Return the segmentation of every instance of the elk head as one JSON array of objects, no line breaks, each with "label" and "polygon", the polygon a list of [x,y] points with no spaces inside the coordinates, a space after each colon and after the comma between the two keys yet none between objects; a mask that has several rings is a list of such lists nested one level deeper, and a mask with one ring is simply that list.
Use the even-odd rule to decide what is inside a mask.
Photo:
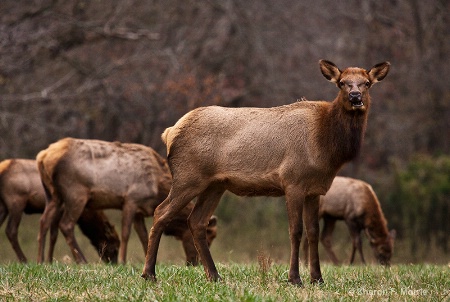
[{"label": "elk head", "polygon": [[368,108],[370,104],[370,100],[368,90],[374,84],[384,79],[388,73],[390,65],[389,61],[377,64],[368,71],[361,68],[350,67],[342,71],[332,62],[326,60],[322,60],[319,62],[321,71],[325,78],[334,83],[335,83],[340,90],[339,98],[343,103],[344,108],[348,111],[354,111],[365,112]]},{"label": "elk head", "polygon": [[378,262],[382,265],[388,266],[390,265],[390,261],[393,253],[394,243],[396,235],[396,231],[394,230],[390,230],[386,238],[381,239],[377,240],[373,239],[370,239],[370,244],[374,252],[374,254]]}]

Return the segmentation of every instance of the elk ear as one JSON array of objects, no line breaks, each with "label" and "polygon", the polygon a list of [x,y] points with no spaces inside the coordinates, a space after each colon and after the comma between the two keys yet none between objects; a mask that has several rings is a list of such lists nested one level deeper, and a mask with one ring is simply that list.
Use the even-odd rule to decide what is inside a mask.
[{"label": "elk ear", "polygon": [[208,225],[208,227],[213,227],[217,225],[217,218],[214,214],[210,219]]},{"label": "elk ear", "polygon": [[333,63],[329,61],[325,60],[320,60],[319,62],[321,71],[324,77],[328,80],[334,83],[337,83],[341,74],[341,70]]},{"label": "elk ear", "polygon": [[377,64],[370,69],[368,73],[369,75],[370,80],[372,84],[380,81],[384,79],[388,73],[390,67],[390,63],[388,62],[385,62]]}]

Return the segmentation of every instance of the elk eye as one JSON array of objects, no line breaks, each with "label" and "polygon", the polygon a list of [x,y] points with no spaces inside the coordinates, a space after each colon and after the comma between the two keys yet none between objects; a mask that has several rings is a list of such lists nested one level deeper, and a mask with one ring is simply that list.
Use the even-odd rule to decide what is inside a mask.
[{"label": "elk eye", "polygon": [[340,81],[339,84],[340,88],[341,87],[345,86],[345,82],[344,81]]},{"label": "elk eye", "polygon": [[368,88],[370,86],[370,82],[368,80],[365,84],[366,87]]}]

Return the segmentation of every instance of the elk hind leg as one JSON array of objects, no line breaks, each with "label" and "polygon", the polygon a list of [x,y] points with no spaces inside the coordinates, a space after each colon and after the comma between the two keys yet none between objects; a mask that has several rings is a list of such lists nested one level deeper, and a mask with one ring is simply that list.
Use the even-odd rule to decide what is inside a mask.
[{"label": "elk hind leg", "polygon": [[217,185],[212,185],[200,194],[192,212],[188,218],[189,227],[193,237],[195,246],[199,254],[207,276],[210,281],[217,281],[221,279],[216,268],[210,252],[207,237],[207,229],[209,221],[221,198],[225,190],[225,189]]},{"label": "elk hind leg", "polygon": [[161,237],[166,227],[177,213],[178,213],[200,192],[197,185],[192,185],[186,182],[182,187],[174,189],[175,183],[173,183],[172,187],[166,199],[155,209],[154,213],[153,224],[148,237],[148,244],[145,262],[141,277],[147,280],[156,281],[156,275],[155,268],[157,255]]},{"label": "elk hind leg", "polygon": [[131,227],[135,219],[136,207],[134,202],[129,200],[130,201],[125,201],[125,204],[122,210],[122,230],[120,246],[119,255],[119,260],[123,265],[126,261],[127,247],[131,230]]},{"label": "elk hind leg", "polygon": [[6,228],[6,234],[20,262],[24,263],[28,261],[20,246],[18,240],[18,230],[21,219],[22,214],[21,210],[20,213],[15,211],[11,211],[10,214]]},{"label": "elk hind leg", "polygon": [[83,197],[81,198],[73,198],[67,197],[64,209],[59,223],[59,227],[65,238],[67,243],[70,248],[75,259],[76,263],[87,263],[87,261],[79,246],[77,242],[74,234],[74,230],[76,223],[80,217],[84,209],[87,199]]},{"label": "elk hind leg", "polygon": [[134,228],[144,249],[144,253],[146,253],[148,244],[148,234],[147,229],[145,223],[145,217],[141,214],[136,214],[134,218]]},{"label": "elk hind leg", "polygon": [[0,227],[1,227],[6,219],[6,218],[8,215],[8,211],[6,206],[1,200],[0,203]]},{"label": "elk hind leg", "polygon": [[309,247],[307,237],[302,235],[303,239],[301,242],[302,253],[302,257],[301,257],[304,264],[304,265],[308,266],[309,262]]},{"label": "elk hind leg", "polygon": [[77,263],[88,263],[78,244],[75,238],[74,234],[74,230],[75,222],[69,219],[64,219],[64,215],[63,218],[60,223],[60,228],[65,238],[67,243],[71,250],[73,255],[76,262]]},{"label": "elk hind leg", "polygon": [[45,243],[46,237],[48,230],[57,218],[57,214],[60,208],[56,201],[50,200],[46,205],[44,212],[40,219],[40,228],[38,238],[38,257],[37,262],[41,264],[44,260]]},{"label": "elk hind leg", "polygon": [[199,255],[194,243],[193,236],[190,230],[190,229],[184,232],[181,238],[182,242],[182,244],[186,257],[186,265],[189,266],[197,266],[199,262]]},{"label": "elk hind leg", "polygon": [[55,216],[50,226],[50,241],[48,253],[47,258],[47,262],[51,263],[53,260],[54,249],[56,244],[57,239],[59,230],[58,228],[59,224],[62,215],[62,211],[60,208],[56,215]]}]

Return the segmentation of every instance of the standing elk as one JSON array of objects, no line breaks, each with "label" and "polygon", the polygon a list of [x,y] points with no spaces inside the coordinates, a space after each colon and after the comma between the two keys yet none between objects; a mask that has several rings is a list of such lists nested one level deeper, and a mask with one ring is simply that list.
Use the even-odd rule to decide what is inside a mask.
[{"label": "standing elk", "polygon": [[[45,208],[46,200],[45,194],[35,160],[21,159],[10,159],[0,162],[0,227],[9,213],[9,217],[6,229],[6,234],[20,262],[27,262],[27,259],[20,246],[18,240],[18,229],[23,213],[28,214],[43,213]],[[108,262],[116,263],[120,241],[114,228],[109,222],[107,218],[102,211],[85,210],[82,214],[80,218],[77,222],[81,230],[90,240],[91,244],[95,247],[103,261]],[[56,242],[58,231],[56,224],[52,232],[52,241]],[[53,257],[53,250],[49,250],[48,259],[50,262]]]},{"label": "standing elk", "polygon": [[[336,177],[326,195],[320,197],[319,218],[323,218],[324,224],[320,239],[329,257],[335,265],[339,265],[339,261],[332,249],[331,237],[337,220],[344,220],[350,232],[353,246],[350,263],[353,264],[355,256],[356,250],[358,250],[362,262],[365,263],[362,248],[361,231],[364,229],[376,258],[380,264],[389,265],[393,250],[395,235],[395,230],[388,231],[387,222],[382,211],[378,198],[370,185],[363,181],[346,177]],[[308,242],[304,239],[302,248],[305,256],[308,250]]]},{"label": "standing elk", "polygon": [[[45,188],[49,192],[50,198],[41,219],[39,238],[38,262],[42,262],[45,246],[45,236],[51,224],[58,220],[58,212],[62,211],[59,226],[63,233],[77,263],[83,263],[87,262],[74,237],[74,224],[84,209],[122,209],[122,230],[119,254],[119,261],[125,264],[127,248],[132,222],[134,226],[145,252],[147,247],[148,233],[145,225],[144,218],[153,215],[154,209],[167,197],[171,184],[171,175],[166,161],[152,149],[143,145],[70,138],[65,138],[51,145],[37,155],[38,168]],[[187,223],[187,218],[194,204],[186,204],[186,208],[182,210],[167,229],[166,234],[171,235],[182,241],[188,264],[196,265],[198,256]],[[216,217],[212,217],[208,222],[208,247],[216,235]]]},{"label": "standing elk", "polygon": [[206,231],[208,221],[218,204],[223,193],[227,190],[242,196],[280,196],[285,195],[288,215],[291,247],[290,266],[288,280],[293,284],[302,285],[299,273],[299,251],[304,219],[306,230],[306,235],[310,244],[310,270],[311,282],[323,283],[318,253],[319,222],[318,218],[319,196],[326,193],[340,167],[358,154],[363,140],[370,103],[369,88],[387,75],[390,64],[386,62],[378,64],[368,71],[360,68],[348,68],[342,71],[332,62],[320,60],[321,73],[330,81],[336,83],[340,91],[334,102],[316,101],[300,101],[292,104],[270,108],[227,108],[215,106],[197,108],[184,115],[174,126],[166,129],[161,137],[167,146],[168,160],[173,179],[169,195],[155,210],[153,225],[149,235],[149,242],[142,278],[156,280],[155,266],[160,239],[165,228],[177,213],[194,198],[199,197],[189,218],[189,225],[208,279],[215,281],[220,278],[207,244]]}]

